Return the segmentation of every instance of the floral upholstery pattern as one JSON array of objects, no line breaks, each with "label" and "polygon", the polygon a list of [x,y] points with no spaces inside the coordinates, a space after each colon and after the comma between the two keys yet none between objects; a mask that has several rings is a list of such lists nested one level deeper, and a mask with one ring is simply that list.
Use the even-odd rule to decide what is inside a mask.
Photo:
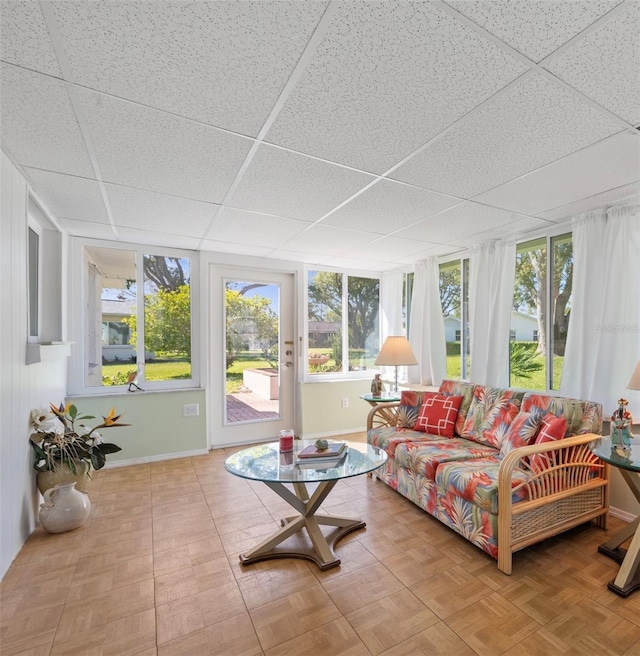
[{"label": "floral upholstery pattern", "polygon": [[501,446],[500,455],[504,456],[513,449],[533,443],[539,430],[541,424],[542,418],[541,414],[526,412],[521,410],[510,425]]},{"label": "floral upholstery pattern", "polygon": [[459,410],[454,429],[454,435],[462,436],[462,431],[473,397],[475,385],[473,384],[458,380],[443,380],[439,388],[438,393],[444,396],[462,396],[463,398]]},{"label": "floral upholstery pattern", "polygon": [[531,412],[543,415],[551,413],[559,417],[564,417],[567,421],[566,437],[590,433],[601,434],[603,418],[601,404],[593,402],[534,393],[526,393],[523,399],[521,409],[526,412]]},{"label": "floral upholstery pattern", "polygon": [[423,393],[410,390],[403,390],[401,393],[400,408],[399,406],[397,426],[401,428],[413,429],[417,420],[418,414],[423,401]]},{"label": "floral upholstery pattern", "polygon": [[368,438],[368,443],[385,451],[389,457],[394,457],[397,446],[401,443],[415,441],[426,441],[431,440],[425,434],[406,429],[391,427],[378,427],[369,431]]},{"label": "floral upholstery pattern", "polygon": [[461,435],[468,439],[500,449],[509,426],[520,410],[520,405],[524,393],[507,389],[503,389],[477,385],[474,390],[473,399]]},{"label": "floral upholstery pattern", "polygon": [[[435,482],[440,491],[459,496],[483,509],[495,514],[498,512],[498,475],[501,459],[498,455],[477,460],[458,461],[445,463],[438,467],[435,478]],[[531,476],[526,471],[516,469],[513,473],[511,486],[516,487],[527,480]],[[513,503],[527,498],[526,488],[522,488],[512,494]]]},{"label": "floral upholstery pattern", "polygon": [[456,460],[456,461],[481,458],[497,454],[495,449],[477,444],[462,438],[449,438],[430,436],[428,440],[407,441],[396,446],[395,458],[399,467],[402,467],[434,480],[437,467],[445,462]]}]

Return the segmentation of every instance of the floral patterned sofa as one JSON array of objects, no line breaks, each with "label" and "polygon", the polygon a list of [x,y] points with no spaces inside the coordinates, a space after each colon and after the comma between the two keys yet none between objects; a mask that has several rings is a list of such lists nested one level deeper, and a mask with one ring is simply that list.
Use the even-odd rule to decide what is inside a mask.
[{"label": "floral patterned sofa", "polygon": [[[511,574],[513,552],[591,520],[605,529],[608,517],[609,467],[593,455],[587,445],[602,433],[602,406],[596,403],[534,393],[495,388],[458,381],[444,380],[437,393],[404,391],[400,403],[379,404],[368,415],[367,442],[385,450],[389,457],[386,466],[376,472],[376,476],[405,497],[495,558],[501,571]],[[551,437],[549,427],[555,427],[557,435]]]}]

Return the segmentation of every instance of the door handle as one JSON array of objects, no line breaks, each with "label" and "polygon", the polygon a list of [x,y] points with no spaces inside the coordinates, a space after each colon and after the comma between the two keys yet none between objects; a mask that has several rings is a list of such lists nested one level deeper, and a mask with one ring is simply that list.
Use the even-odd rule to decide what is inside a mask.
[{"label": "door handle", "polygon": [[289,367],[292,367],[293,365],[294,364],[290,361],[280,362],[281,366]]}]

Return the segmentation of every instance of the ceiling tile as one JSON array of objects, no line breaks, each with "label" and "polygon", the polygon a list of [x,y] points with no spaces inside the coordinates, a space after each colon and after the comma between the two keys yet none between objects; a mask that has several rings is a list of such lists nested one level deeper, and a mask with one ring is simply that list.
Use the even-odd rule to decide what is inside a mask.
[{"label": "ceiling tile", "polygon": [[525,66],[469,28],[425,2],[352,2],[337,3],[337,12],[329,29],[291,95],[267,135],[267,140],[300,151],[376,173],[383,172],[526,70]]},{"label": "ceiling tile", "polygon": [[47,74],[56,77],[61,77],[61,73],[39,3],[14,0],[10,2],[4,1],[0,2],[0,49],[2,61]]},{"label": "ceiling tile", "polygon": [[2,144],[16,157],[22,166],[26,166],[57,171],[90,178],[94,176],[82,135],[69,99],[64,83],[56,79],[8,65],[2,64],[0,69],[1,91]]},{"label": "ceiling tile", "polygon": [[543,213],[539,214],[540,218],[552,221],[563,221],[579,214],[596,209],[628,202],[640,202],[640,182],[636,182],[593,195]]},{"label": "ceiling tile", "polygon": [[200,250],[215,252],[237,254],[241,249],[242,255],[259,256],[265,256],[273,249],[259,246],[253,246],[244,244],[240,250],[237,245],[239,244],[207,239],[201,242]]},{"label": "ceiling tile", "polygon": [[466,197],[472,197],[587,146],[620,131],[619,125],[587,104],[539,74],[531,74],[479,110],[459,127],[436,141],[394,172],[391,177],[441,192]]},{"label": "ceiling tile", "polygon": [[90,222],[92,221],[60,218],[61,225],[73,236],[77,236],[87,238],[113,240],[117,237],[109,224]]},{"label": "ceiling tile", "polygon": [[640,122],[640,2],[628,3],[628,9],[606,22],[597,30],[587,35],[570,48],[544,66],[580,91],[625,120],[635,125]]},{"label": "ceiling tile", "polygon": [[175,248],[191,250],[196,250],[200,242],[199,238],[178,234],[169,234],[155,231],[151,233],[145,229],[139,229],[123,227],[118,227],[118,233],[120,240],[140,244],[146,246],[154,246],[166,248]]},{"label": "ceiling tile", "polygon": [[505,225],[459,238],[451,241],[451,245],[462,247],[469,247],[487,241],[513,236],[521,237],[526,235],[526,233],[541,229],[549,226],[549,222],[535,217],[525,217]]},{"label": "ceiling tile", "polygon": [[354,270],[360,275],[365,275],[367,271],[374,273],[378,273],[393,268],[388,261],[384,261],[377,259],[368,260],[360,258],[344,256],[346,257],[329,258],[322,263],[323,266],[339,269]]},{"label": "ceiling tile", "polygon": [[447,4],[466,16],[482,27],[532,60],[538,62],[579,33],[618,4],[622,0],[600,0],[596,1],[582,0],[575,2],[564,0],[560,1],[502,0],[445,0]]},{"label": "ceiling tile", "polygon": [[[402,261],[405,257],[409,258],[417,253],[425,250],[425,243],[414,239],[390,236],[372,243],[367,244],[346,252],[343,256],[377,260],[388,262]],[[437,244],[431,244],[433,247]]]},{"label": "ceiling tile", "polygon": [[262,145],[258,150],[237,187],[226,203],[234,207],[308,221],[315,221],[375,179],[370,175],[277,148]]},{"label": "ceiling tile", "polygon": [[109,223],[109,219],[107,214],[97,181],[42,170],[26,168],[25,170],[32,182],[37,193],[59,219],[67,219],[84,220],[94,223]]},{"label": "ceiling tile", "polygon": [[80,104],[90,132],[92,144],[103,181],[205,201],[220,202],[230,187],[251,146],[251,139],[230,134],[200,123],[86,90],[79,90]]},{"label": "ceiling tile", "polygon": [[459,202],[459,199],[388,180],[381,180],[374,185],[323,220],[323,224],[355,229],[381,234],[389,234],[423,219]]},{"label": "ceiling tile", "polygon": [[225,242],[232,242],[242,245],[262,246],[268,249],[277,247],[309,226],[308,222],[256,213],[225,207],[219,211],[206,237]]},{"label": "ceiling tile", "polygon": [[448,209],[437,215],[429,218],[416,225],[398,232],[394,236],[436,244],[447,243],[453,243],[454,239],[476,234],[494,228],[502,228],[524,217],[507,211],[472,202],[466,202],[455,207]]},{"label": "ceiling tile", "polygon": [[150,238],[156,231],[172,235],[188,236],[200,239],[204,234],[213,216],[216,206],[212,204],[167,195],[110,185],[105,185],[114,222],[117,227],[127,227],[149,231]]},{"label": "ceiling tile", "polygon": [[271,259],[275,259],[298,262],[302,262],[308,264],[317,265],[327,260],[327,256],[322,254],[323,253],[314,254],[299,251],[282,249],[275,249],[269,253],[267,257]]},{"label": "ceiling tile", "polygon": [[57,21],[74,80],[83,85],[245,134],[257,135],[294,68],[325,9],[327,2],[204,2],[197,0],[138,2],[78,2],[74,0],[54,3]]},{"label": "ceiling tile", "polygon": [[370,233],[327,226],[320,224],[311,227],[307,230],[297,235],[282,245],[283,249],[312,254],[323,254],[327,256],[338,256],[380,237]]},{"label": "ceiling tile", "polygon": [[640,179],[640,133],[623,132],[521,177],[475,197],[474,201],[503,208],[524,214],[537,215],[544,211],[570,203],[605,190],[625,185]]}]

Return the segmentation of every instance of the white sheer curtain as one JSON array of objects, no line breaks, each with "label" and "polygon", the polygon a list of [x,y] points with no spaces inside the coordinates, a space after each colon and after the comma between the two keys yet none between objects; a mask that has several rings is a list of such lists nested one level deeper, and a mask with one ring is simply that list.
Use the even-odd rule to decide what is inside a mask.
[{"label": "white sheer curtain", "polygon": [[411,313],[409,331],[409,340],[419,365],[408,367],[408,382],[426,385],[438,385],[446,375],[446,348],[444,324],[440,299],[439,286],[439,265],[436,257],[431,257],[416,264],[411,307]]},{"label": "white sheer curtain", "polygon": [[516,246],[515,241],[503,242],[492,241],[475,247],[470,256],[469,320],[470,332],[471,380],[476,383],[506,388],[509,384],[509,348],[510,324],[515,276],[515,260]]},{"label": "white sheer curtain", "polygon": [[576,217],[573,222],[574,283],[572,293],[571,310],[561,385],[561,392],[566,395],[596,401],[603,404],[605,416],[617,408],[617,399],[623,396],[630,401],[629,409],[637,415],[640,410],[640,392],[627,390],[626,386],[640,356],[640,205],[612,207],[607,211]]},{"label": "white sheer curtain", "polygon": [[[404,276],[401,271],[391,271],[382,273],[380,280],[380,294],[381,322],[380,349],[388,336],[404,335],[402,311],[402,300]],[[390,380],[395,377],[395,367],[380,367],[384,378]],[[398,377],[400,381],[407,381],[406,367],[398,367]]]}]

